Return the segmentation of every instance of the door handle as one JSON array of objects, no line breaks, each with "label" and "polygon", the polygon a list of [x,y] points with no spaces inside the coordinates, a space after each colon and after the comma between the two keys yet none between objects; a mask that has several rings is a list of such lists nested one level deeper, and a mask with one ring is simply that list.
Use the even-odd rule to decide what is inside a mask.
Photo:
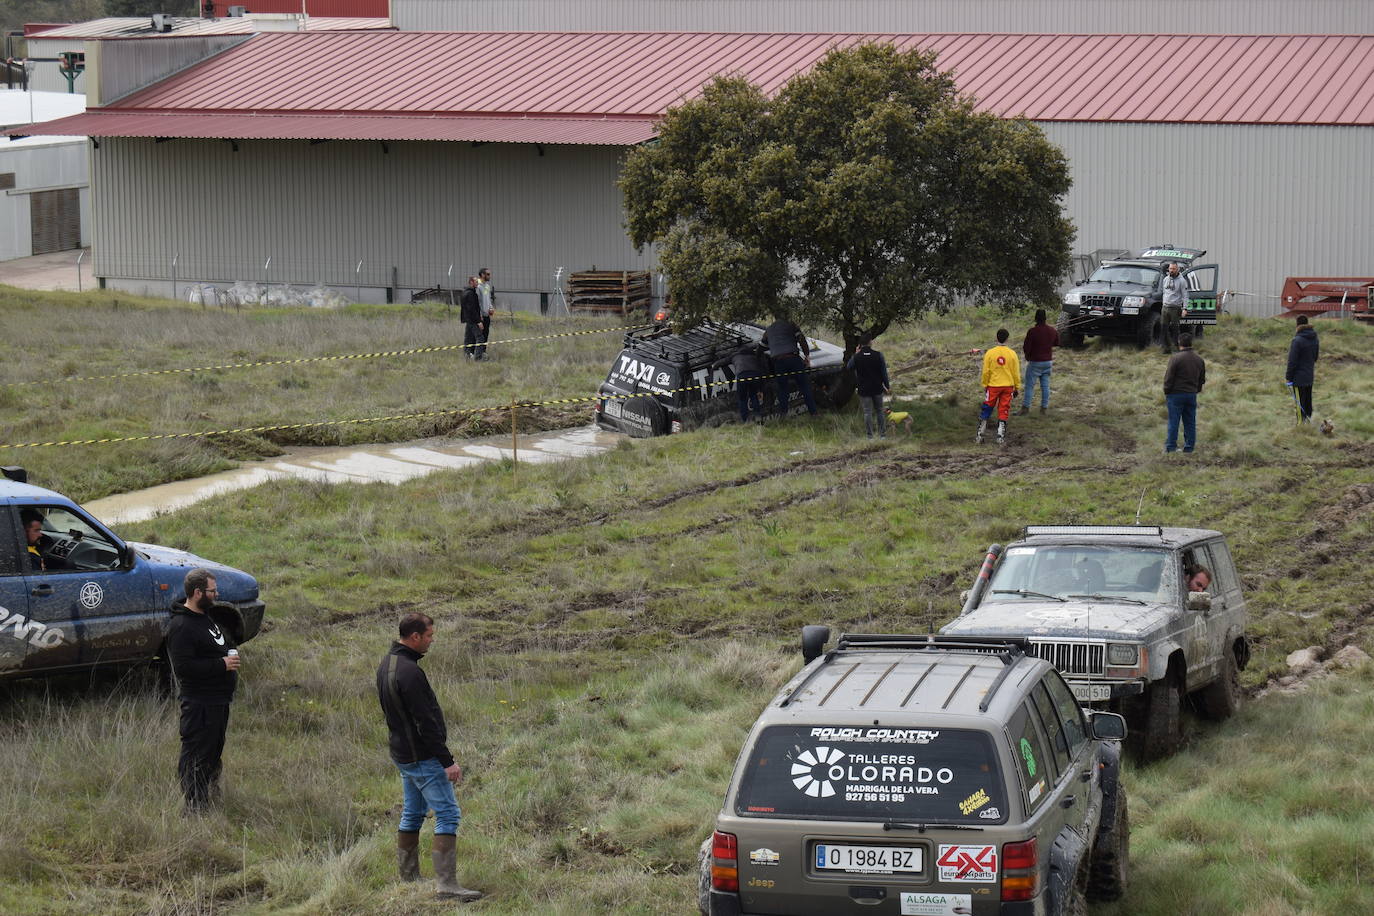
[{"label": "door handle", "polygon": [[1076,796],[1070,795],[1064,798],[1060,803],[1061,808],[1065,808],[1065,809],[1073,807],[1076,802]]},{"label": "door handle", "polygon": [[53,595],[53,587],[49,584],[44,583],[34,587],[31,591],[31,595],[37,597],[43,597]]}]

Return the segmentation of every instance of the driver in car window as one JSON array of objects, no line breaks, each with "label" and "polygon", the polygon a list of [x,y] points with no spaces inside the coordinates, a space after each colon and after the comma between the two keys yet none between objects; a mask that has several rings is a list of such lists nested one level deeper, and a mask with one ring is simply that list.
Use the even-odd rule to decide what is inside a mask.
[{"label": "driver in car window", "polygon": [[42,571],[48,569],[42,553],[51,539],[42,533],[43,523],[43,516],[35,509],[25,509],[20,512],[26,538],[27,553],[29,558],[32,571]]}]

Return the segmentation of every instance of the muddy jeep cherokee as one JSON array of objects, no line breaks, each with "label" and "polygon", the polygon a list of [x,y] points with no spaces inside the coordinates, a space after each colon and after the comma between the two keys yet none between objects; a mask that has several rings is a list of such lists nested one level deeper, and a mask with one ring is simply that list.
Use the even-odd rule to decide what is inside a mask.
[{"label": "muddy jeep cherokee", "polygon": [[[967,637],[1027,637],[1033,653],[1052,662],[1062,672],[1080,702],[1101,705],[1125,715],[1133,733],[1131,746],[1145,761],[1170,754],[1178,748],[1183,734],[1182,701],[1189,696],[1206,716],[1220,720],[1231,716],[1241,699],[1237,672],[1248,664],[1247,607],[1224,535],[1212,530],[1139,526],[1068,526],[1027,526],[1023,538],[1005,548],[992,544],[974,586],[966,595],[961,615],[940,632]],[[1211,579],[1204,592],[1188,592],[1186,571],[1198,567],[1208,570]]]},{"label": "muddy jeep cherokee", "polygon": [[1114,713],[1085,714],[1054,667],[1025,653],[1026,642],[901,635],[842,635],[833,649],[822,654],[829,628],[806,627],[802,650],[809,664],[767,705],[744,744],[712,836],[702,847],[699,904],[705,915],[786,914],[793,916],[991,916],[1084,914],[1087,899],[1117,899],[1126,881],[1129,827],[1125,792],[1119,781],[1119,744],[1126,722]]},{"label": "muddy jeep cherokee", "polygon": [[[163,648],[173,602],[184,598],[184,575],[193,567],[205,567],[216,577],[220,600],[209,614],[240,644],[259,633],[264,611],[256,579],[248,574],[178,550],[124,541],[74,502],[53,491],[29,485],[22,469],[9,467],[0,478],[0,679],[54,674],[111,665],[158,662],[164,679],[170,675]],[[25,527],[38,525],[37,553],[30,551]]]},{"label": "muddy jeep cherokee", "polygon": [[1065,294],[1057,325],[1063,345],[1080,348],[1090,335],[1132,340],[1141,348],[1161,345],[1163,285],[1168,263],[1178,263],[1188,286],[1187,315],[1181,322],[1182,330],[1198,334],[1202,328],[1217,323],[1218,264],[1193,265],[1207,251],[1163,245],[1144,249],[1121,258],[1106,260],[1088,278]]}]

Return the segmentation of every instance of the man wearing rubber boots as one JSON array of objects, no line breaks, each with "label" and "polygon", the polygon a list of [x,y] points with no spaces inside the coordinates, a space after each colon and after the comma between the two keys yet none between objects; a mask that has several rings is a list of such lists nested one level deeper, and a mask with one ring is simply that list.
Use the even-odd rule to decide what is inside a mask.
[{"label": "man wearing rubber boots", "polygon": [[398,641],[393,644],[378,668],[376,679],[379,700],[388,726],[390,755],[401,774],[404,801],[397,837],[397,855],[401,880],[417,881],[421,878],[419,864],[419,833],[428,810],[433,810],[435,818],[432,858],[436,879],[438,897],[472,903],[484,896],[482,892],[462,887],[456,879],[456,834],[462,816],[452,787],[462,779],[462,770],[446,747],[447,736],[443,712],[419,662],[431,646],[434,636],[434,620],[425,614],[411,613],[400,620]]}]

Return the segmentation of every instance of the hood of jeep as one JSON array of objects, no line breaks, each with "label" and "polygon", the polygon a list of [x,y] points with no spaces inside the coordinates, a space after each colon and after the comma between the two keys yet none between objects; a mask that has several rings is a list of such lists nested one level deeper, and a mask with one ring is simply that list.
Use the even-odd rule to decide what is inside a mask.
[{"label": "hood of jeep", "polygon": [[1077,639],[1121,639],[1144,638],[1156,631],[1166,629],[1169,622],[1181,613],[1170,605],[1160,604],[1141,605],[1112,601],[1062,602],[1011,601],[986,604],[942,627],[941,633],[952,635]]},{"label": "hood of jeep", "polygon": [[1071,292],[1087,295],[1141,295],[1150,293],[1154,288],[1154,284],[1142,284],[1120,281],[1107,282],[1100,281],[1087,283],[1074,287]]}]

